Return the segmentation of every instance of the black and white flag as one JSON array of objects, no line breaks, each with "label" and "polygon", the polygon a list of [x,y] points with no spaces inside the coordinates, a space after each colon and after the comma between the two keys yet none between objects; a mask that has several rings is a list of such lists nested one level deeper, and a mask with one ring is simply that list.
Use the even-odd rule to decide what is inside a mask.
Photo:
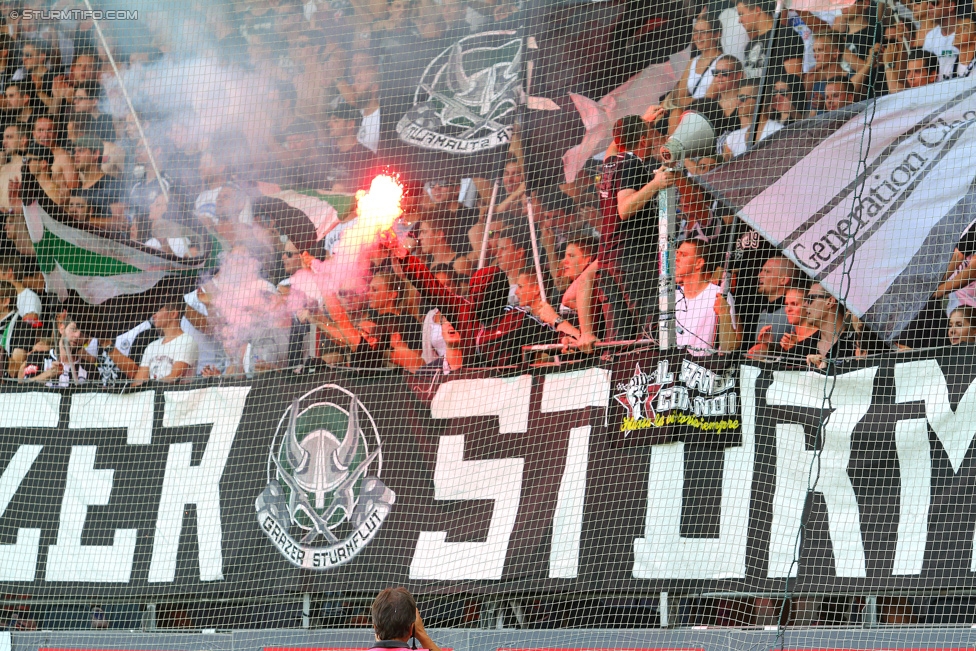
[{"label": "black and white flag", "polygon": [[940,282],[956,242],[976,217],[976,127],[976,79],[958,79],[907,91],[858,104],[786,127],[752,151],[703,177],[704,184],[738,210],[742,219],[780,249],[805,272],[845,302],[845,306],[888,340],[895,338],[916,315]]}]

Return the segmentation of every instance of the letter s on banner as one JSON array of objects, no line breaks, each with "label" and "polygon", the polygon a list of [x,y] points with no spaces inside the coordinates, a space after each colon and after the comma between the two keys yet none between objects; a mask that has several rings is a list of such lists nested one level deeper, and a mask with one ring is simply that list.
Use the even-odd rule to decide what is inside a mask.
[{"label": "letter s on banner", "polygon": [[[510,537],[514,527],[520,500],[524,458],[463,461],[464,436],[443,436],[439,442],[434,473],[435,500],[494,500],[494,506],[485,542],[446,542],[447,531],[421,531],[409,573],[411,579],[451,580],[497,580],[501,578]],[[521,434],[527,432],[532,383],[532,376],[525,375],[514,378],[489,378],[448,382],[441,386],[431,405],[432,418],[457,418],[498,415],[500,434]]]}]

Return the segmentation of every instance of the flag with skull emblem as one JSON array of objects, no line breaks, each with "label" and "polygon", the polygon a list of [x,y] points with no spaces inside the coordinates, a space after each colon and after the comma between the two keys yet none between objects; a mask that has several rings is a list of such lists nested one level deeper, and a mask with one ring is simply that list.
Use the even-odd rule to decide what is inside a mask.
[{"label": "flag with skull emblem", "polygon": [[[279,434],[272,445],[269,461],[269,483],[255,503],[262,529],[289,562],[304,569],[324,570],[344,564],[356,556],[375,535],[389,514],[396,495],[378,478],[383,456],[372,418],[366,413],[366,431],[361,427],[360,404],[356,396],[335,385],[325,385],[293,401],[284,432],[279,424]],[[344,432],[340,438],[335,432]]]},{"label": "flag with skull emblem", "polygon": [[422,178],[431,178],[431,173],[456,178],[475,175],[491,177],[493,169],[499,172],[513,135],[513,125],[524,96],[522,75],[523,39],[516,30],[493,30],[466,36],[433,53],[412,91],[412,97],[401,105],[395,126],[396,138],[390,141],[386,159]]}]

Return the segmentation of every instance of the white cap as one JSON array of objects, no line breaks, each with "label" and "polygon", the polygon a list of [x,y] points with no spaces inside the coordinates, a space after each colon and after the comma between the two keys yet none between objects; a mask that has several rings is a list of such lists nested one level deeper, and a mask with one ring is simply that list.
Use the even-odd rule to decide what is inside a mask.
[{"label": "white cap", "polygon": [[33,313],[39,316],[42,314],[42,304],[38,295],[30,289],[25,289],[17,295],[17,310],[20,317],[23,317],[29,313]]}]

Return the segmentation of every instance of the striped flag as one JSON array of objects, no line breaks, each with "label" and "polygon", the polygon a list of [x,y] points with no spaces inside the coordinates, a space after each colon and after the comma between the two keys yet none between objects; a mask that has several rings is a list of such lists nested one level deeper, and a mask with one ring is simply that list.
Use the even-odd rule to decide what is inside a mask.
[{"label": "striped flag", "polygon": [[701,182],[739,212],[741,218],[845,304],[847,308],[890,341],[896,338],[926,303],[940,281],[955,246],[976,215],[976,77],[942,82],[864,102],[786,127],[748,153],[700,178]]},{"label": "striped flag", "polygon": [[[86,302],[97,305],[115,297],[145,292],[169,275],[195,273],[205,262],[204,258],[182,259],[105,232],[73,225],[54,218],[38,201],[24,207],[25,220],[37,255],[37,260],[49,289],[65,299],[69,290],[77,292]],[[45,200],[48,209],[54,211],[54,205]]]}]

